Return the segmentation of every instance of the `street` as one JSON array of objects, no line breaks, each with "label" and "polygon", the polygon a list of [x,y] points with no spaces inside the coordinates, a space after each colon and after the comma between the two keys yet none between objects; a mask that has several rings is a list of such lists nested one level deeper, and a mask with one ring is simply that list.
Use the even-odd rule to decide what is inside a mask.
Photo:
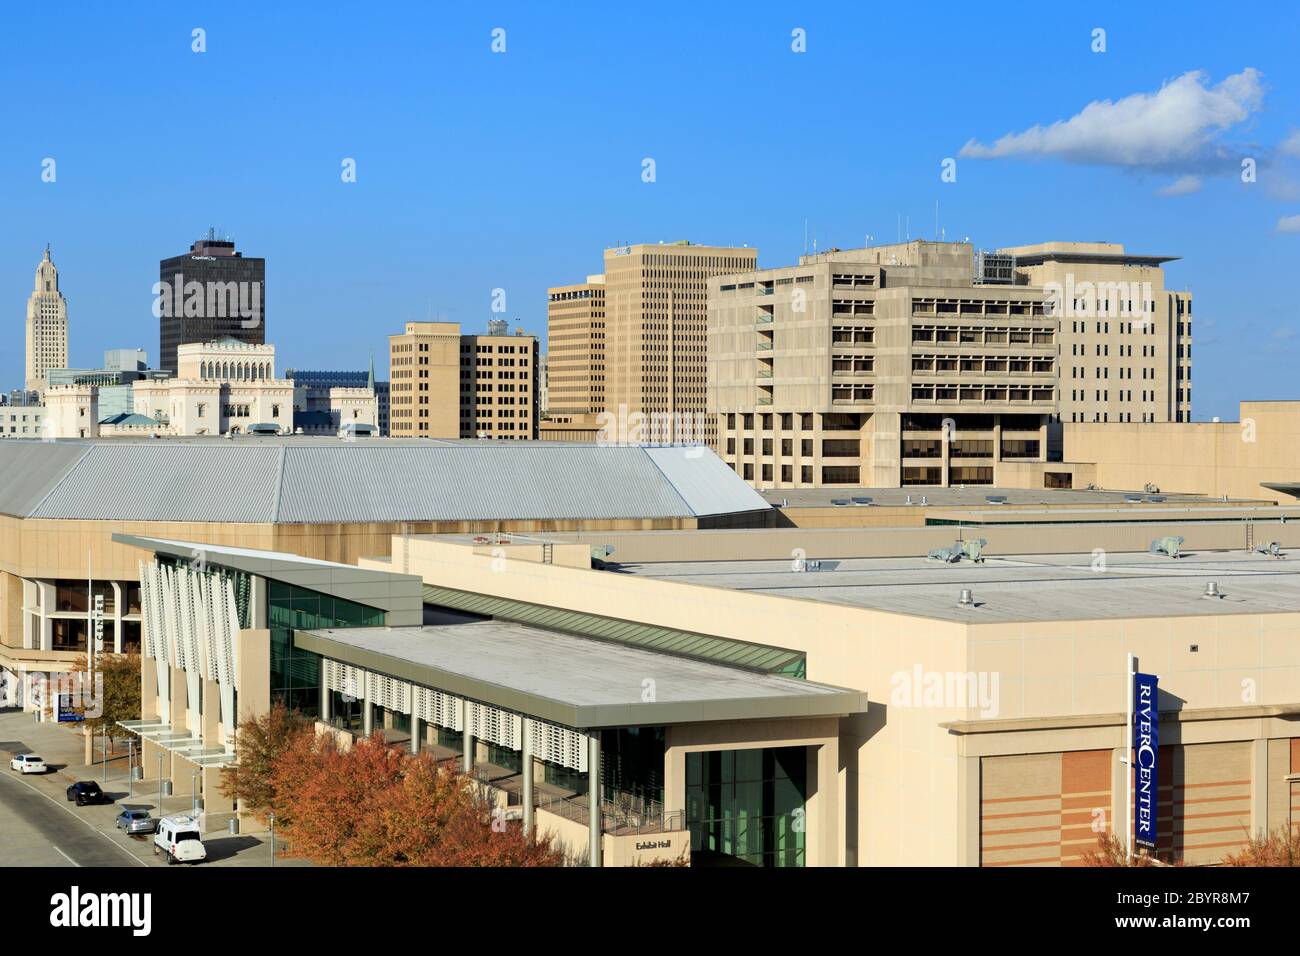
[{"label": "street", "polygon": [[44,866],[117,867],[145,864],[74,812],[73,804],[61,804],[7,768],[8,758],[5,754],[5,773],[0,774],[0,843],[0,866]]},{"label": "street", "polygon": [[[0,711],[0,866],[164,866],[165,859],[153,853],[152,835],[129,836],[115,827],[115,817],[125,808],[148,810],[152,817],[188,811],[192,798],[184,795],[164,797],[160,812],[157,780],[128,782],[125,744],[120,742],[106,769],[98,753],[98,738],[94,765],[84,765],[84,740],[78,730],[63,724],[35,722],[31,714],[11,709]],[[229,834],[226,824],[229,814],[205,818],[204,841],[208,856],[202,866],[271,866],[269,834],[264,831]],[[66,788],[76,781],[96,781],[112,799],[113,803],[80,807],[66,800]],[[8,767],[14,753],[40,753],[50,769],[46,774],[22,775]],[[276,859],[275,866],[304,866],[304,860]]]}]

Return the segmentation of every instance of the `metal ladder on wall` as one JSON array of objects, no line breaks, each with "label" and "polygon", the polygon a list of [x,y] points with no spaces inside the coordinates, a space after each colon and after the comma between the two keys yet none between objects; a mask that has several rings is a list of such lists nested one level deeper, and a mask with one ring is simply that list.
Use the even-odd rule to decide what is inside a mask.
[{"label": "metal ladder on wall", "polygon": [[1249,552],[1253,551],[1255,537],[1254,518],[1245,518],[1245,550]]}]

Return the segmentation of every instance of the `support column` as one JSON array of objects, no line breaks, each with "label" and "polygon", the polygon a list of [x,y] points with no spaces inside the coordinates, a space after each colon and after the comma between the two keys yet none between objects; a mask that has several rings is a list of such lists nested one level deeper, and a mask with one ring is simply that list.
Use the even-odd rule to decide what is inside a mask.
[{"label": "support column", "polygon": [[360,700],[362,712],[362,734],[368,740],[373,731],[373,708],[369,696],[369,689],[367,685],[366,690],[367,695]]},{"label": "support column", "polygon": [[463,771],[467,774],[473,773],[474,765],[474,740],[470,725],[470,702],[466,699],[461,700],[461,717],[463,741]]},{"label": "support column", "polygon": [[534,762],[532,750],[532,719],[525,717],[521,721],[522,745],[521,749],[523,784],[523,832],[526,837],[531,837],[534,825]]},{"label": "support column", "polygon": [[173,732],[189,731],[188,720],[189,703],[188,698],[188,684],[184,669],[174,667],[170,669],[169,682],[170,687],[169,700],[169,722]]},{"label": "support column", "polygon": [[410,753],[414,755],[418,754],[420,750],[421,741],[424,731],[423,720],[413,713],[410,716]]},{"label": "support column", "polygon": [[602,840],[600,778],[601,758],[600,733],[597,731],[589,735],[588,741],[589,809],[589,841],[590,867],[602,867]]},{"label": "support column", "polygon": [[141,653],[141,719],[157,719],[162,720],[166,717],[159,713],[159,692],[156,665],[153,658]]},{"label": "support column", "polygon": [[251,629],[267,629],[267,597],[268,591],[266,578],[253,574],[250,578],[250,619]]},{"label": "support column", "polygon": [[325,660],[321,659],[318,663],[319,675],[319,717],[322,722],[329,723],[331,719],[331,693],[326,680]]},{"label": "support column", "polygon": [[806,845],[806,864],[810,867],[824,867],[842,865],[840,850],[842,846],[841,811],[839,788],[839,737],[827,737],[821,745],[808,747],[809,775],[815,774],[816,790],[805,809]]},{"label": "support column", "polygon": [[205,745],[212,746],[225,746],[220,727],[220,686],[218,682],[200,679],[200,692],[202,699],[202,712],[199,731],[197,735],[201,737]]}]

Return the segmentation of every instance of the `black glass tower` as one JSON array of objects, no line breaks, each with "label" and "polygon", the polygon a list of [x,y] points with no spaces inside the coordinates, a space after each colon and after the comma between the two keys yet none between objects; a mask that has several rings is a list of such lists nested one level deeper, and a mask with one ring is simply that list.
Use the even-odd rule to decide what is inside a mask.
[{"label": "black glass tower", "polygon": [[244,257],[229,238],[218,238],[211,229],[207,236],[195,242],[188,253],[161,260],[159,286],[155,288],[155,311],[160,321],[159,368],[175,373],[177,369],[177,348],[183,344],[230,338],[250,344],[265,344],[265,259]]}]

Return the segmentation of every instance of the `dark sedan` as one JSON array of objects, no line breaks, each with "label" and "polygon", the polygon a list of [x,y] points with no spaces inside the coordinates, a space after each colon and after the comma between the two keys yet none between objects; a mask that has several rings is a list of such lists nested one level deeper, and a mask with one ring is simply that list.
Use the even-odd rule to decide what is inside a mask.
[{"label": "dark sedan", "polygon": [[97,783],[91,782],[78,782],[67,787],[66,793],[68,802],[74,801],[79,806],[107,803],[113,802],[101,789]]}]

